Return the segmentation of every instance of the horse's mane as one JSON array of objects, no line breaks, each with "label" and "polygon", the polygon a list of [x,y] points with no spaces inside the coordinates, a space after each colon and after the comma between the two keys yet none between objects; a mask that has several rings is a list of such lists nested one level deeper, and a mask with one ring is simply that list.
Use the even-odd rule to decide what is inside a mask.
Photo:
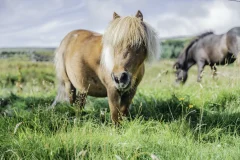
[{"label": "horse's mane", "polygon": [[[211,35],[215,33],[211,31],[208,32],[206,32],[199,35],[191,41],[190,42],[184,50],[184,51],[183,53],[179,55],[179,60],[181,60],[183,64],[182,65],[184,65],[184,63],[185,63],[187,59],[188,53],[192,46],[200,40],[209,35]],[[184,59],[182,59],[183,57],[184,55]],[[175,63],[174,65],[176,65]]]},{"label": "horse's mane", "polygon": [[208,32],[206,32],[199,35],[193,40],[192,40],[186,48],[185,51],[186,54],[188,54],[188,52],[193,45],[201,39],[202,39],[207,36],[210,35],[214,34],[214,32],[210,31]]},{"label": "horse's mane", "polygon": [[147,54],[148,60],[159,58],[160,54],[160,45],[158,36],[154,29],[149,25],[145,22],[142,21],[138,18],[132,16],[129,16],[125,17],[117,18],[110,22],[110,23],[103,36],[102,42],[103,44],[103,48],[110,47],[114,50],[114,49],[119,48],[134,47],[139,47],[144,44],[147,50]]}]

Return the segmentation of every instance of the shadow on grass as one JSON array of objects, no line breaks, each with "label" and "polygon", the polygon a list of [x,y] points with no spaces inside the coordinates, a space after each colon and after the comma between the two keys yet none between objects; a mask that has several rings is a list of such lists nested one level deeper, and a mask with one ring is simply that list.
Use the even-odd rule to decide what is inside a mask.
[{"label": "shadow on grass", "polygon": [[[240,112],[233,112],[227,111],[228,107],[229,107],[229,103],[237,101],[237,95],[226,96],[222,99],[217,99],[218,103],[214,102],[206,102],[202,108],[191,103],[189,95],[183,98],[178,98],[174,95],[170,98],[164,100],[147,97],[143,95],[139,95],[139,98],[136,99],[130,112],[133,118],[138,116],[142,116],[146,120],[152,119],[154,120],[158,120],[166,122],[170,122],[179,120],[183,120],[189,123],[190,127],[195,130],[198,129],[204,132],[208,132],[215,128],[220,128],[224,131],[240,134]],[[231,107],[237,107],[236,104]]]},{"label": "shadow on grass", "polygon": [[[169,122],[181,120],[188,122],[191,128],[195,129],[200,127],[201,131],[209,131],[216,127],[221,128],[225,131],[240,134],[240,112],[225,112],[224,109],[218,109],[216,112],[216,106],[214,102],[206,102],[204,108],[201,108],[191,103],[189,95],[183,98],[179,98],[174,95],[167,99],[158,99],[140,94],[138,94],[133,101],[129,114],[129,118],[133,120],[140,117],[147,121],[148,120],[154,120],[162,122]],[[78,106],[71,106],[68,104],[63,103],[56,106],[54,110],[47,109],[51,104],[54,98],[55,97],[26,97],[28,98],[21,97],[11,94],[10,96],[0,100],[0,111],[1,115],[15,116],[23,120],[27,117],[29,121],[37,114],[44,122],[49,121],[45,124],[53,128],[58,128],[61,124],[61,119],[68,119],[69,124],[73,124],[74,119],[87,120],[91,119],[99,123],[103,121],[107,123],[111,123],[107,99],[89,97],[87,100],[87,105],[83,111],[79,110]],[[229,98],[225,97],[217,106],[221,108],[225,108],[229,101],[237,99],[229,95]],[[51,124],[54,118],[60,120],[55,122],[55,126]]]},{"label": "shadow on grass", "polygon": [[1,114],[4,110],[5,109],[10,106],[13,108],[20,109],[32,109],[40,105],[42,106],[46,106],[50,104],[54,98],[55,97],[21,97],[16,95],[12,93],[7,97],[3,98],[0,97],[0,112]]}]

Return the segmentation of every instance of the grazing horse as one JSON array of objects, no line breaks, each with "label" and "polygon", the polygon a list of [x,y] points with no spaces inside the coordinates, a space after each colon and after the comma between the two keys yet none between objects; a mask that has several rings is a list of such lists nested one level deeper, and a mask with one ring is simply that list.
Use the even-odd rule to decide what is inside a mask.
[{"label": "grazing horse", "polygon": [[232,63],[236,60],[237,57],[240,52],[240,27],[235,27],[230,30],[226,33],[225,34],[217,35],[212,32],[207,32],[197,37],[196,39],[192,40],[179,56],[176,62],[173,67],[177,68],[176,69],[176,82],[178,83],[180,82],[185,83],[187,79],[188,75],[188,70],[195,64],[197,64],[198,68],[198,74],[197,81],[200,82],[202,77],[201,74],[205,66],[205,65],[209,65],[214,72],[215,74],[216,72],[216,65],[223,65],[227,64]]},{"label": "grazing horse", "polygon": [[98,33],[86,30],[76,30],[69,33],[62,41],[55,55],[55,64],[57,76],[59,82],[58,93],[54,102],[53,105],[60,101],[64,100],[70,102],[72,105],[76,100],[76,91],[78,91],[80,98],[80,107],[85,106],[85,100],[87,95],[97,97],[108,97],[108,100],[111,114],[111,118],[114,123],[118,123],[122,116],[127,115],[130,104],[136,92],[137,87],[142,79],[144,74],[144,61],[159,58],[159,49],[160,45],[158,35],[151,26],[144,22],[142,13],[139,10],[135,16],[131,16],[121,17],[114,12],[113,19],[103,35]]}]

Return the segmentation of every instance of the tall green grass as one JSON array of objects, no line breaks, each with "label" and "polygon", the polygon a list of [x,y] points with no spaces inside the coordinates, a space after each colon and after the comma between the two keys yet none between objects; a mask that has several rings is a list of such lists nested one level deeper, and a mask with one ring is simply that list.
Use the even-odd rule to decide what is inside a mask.
[{"label": "tall green grass", "polygon": [[[212,79],[210,69],[206,68],[204,74],[202,84],[196,82],[196,67],[190,70],[188,82],[183,86],[176,86],[174,83],[174,72],[172,68],[173,61],[164,60],[160,62],[147,67],[145,76],[132,103],[128,117],[122,121],[120,127],[116,127],[111,124],[107,98],[100,98],[88,97],[86,108],[80,112],[78,106],[71,106],[65,103],[59,104],[53,109],[49,108],[53,100],[56,93],[55,86],[54,70],[51,63],[35,63],[27,61],[10,61],[0,60],[1,77],[0,108],[0,155],[1,159],[118,159],[196,159],[240,159],[240,123],[239,119],[240,115],[240,99],[239,95],[240,89],[239,85],[240,81],[239,67],[235,65],[218,67],[219,73],[216,79]],[[14,82],[8,82],[8,77],[17,77]],[[21,84],[21,89],[15,84]],[[17,66],[21,67],[20,71]]]}]

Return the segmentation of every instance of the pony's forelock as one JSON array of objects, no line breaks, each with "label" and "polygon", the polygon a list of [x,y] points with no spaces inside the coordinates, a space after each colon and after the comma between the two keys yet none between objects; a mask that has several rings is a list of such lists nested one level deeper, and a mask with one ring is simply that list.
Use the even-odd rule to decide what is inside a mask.
[{"label": "pony's forelock", "polygon": [[[110,23],[103,36],[102,40],[103,46],[103,50],[102,54],[101,63],[106,65],[109,69],[111,68],[109,64],[110,63],[110,59],[111,57],[113,62],[113,56],[107,58],[105,54],[113,54],[114,50],[118,48],[123,49],[129,47],[139,47],[143,45],[146,47],[147,51],[147,60],[149,61],[158,59],[160,56],[160,44],[157,32],[148,24],[133,16],[129,16],[125,17],[117,18],[110,22]],[[110,50],[106,50],[106,48],[113,48]]]}]

